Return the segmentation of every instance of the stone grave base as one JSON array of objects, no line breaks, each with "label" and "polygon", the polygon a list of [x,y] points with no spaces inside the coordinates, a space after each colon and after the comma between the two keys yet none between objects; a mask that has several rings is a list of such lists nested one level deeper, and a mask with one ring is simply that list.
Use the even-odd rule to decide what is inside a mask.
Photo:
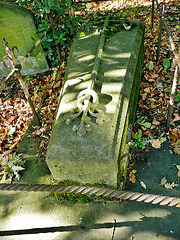
[{"label": "stone grave base", "polygon": [[[102,35],[101,31],[86,31],[78,35],[72,46],[68,62],[64,85],[60,97],[58,109],[51,136],[46,157],[46,161],[49,168],[55,179],[59,182],[65,182],[83,184],[108,186],[118,188],[122,188],[125,181],[128,161],[128,143],[131,137],[131,126],[133,122],[136,106],[142,67],[144,46],[143,41],[144,26],[140,21],[134,20],[132,29],[128,31],[123,30],[115,33],[106,39],[106,34],[101,56],[99,58],[100,63],[97,60],[100,53],[99,48],[102,42]],[[96,74],[93,89],[87,90],[92,83],[95,74]],[[85,108],[86,102],[90,107],[86,113]],[[108,25],[115,24],[109,19]],[[89,92],[89,101],[87,98],[87,92]]]}]

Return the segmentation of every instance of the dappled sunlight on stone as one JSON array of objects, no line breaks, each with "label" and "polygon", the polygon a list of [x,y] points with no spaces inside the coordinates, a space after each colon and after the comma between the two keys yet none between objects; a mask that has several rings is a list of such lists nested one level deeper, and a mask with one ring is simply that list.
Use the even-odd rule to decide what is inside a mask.
[{"label": "dappled sunlight on stone", "polygon": [[103,83],[101,92],[105,94],[110,95],[112,96],[112,100],[105,106],[106,108],[106,113],[110,113],[112,114],[116,111],[117,107],[117,103],[119,98],[119,95],[121,91],[123,84],[121,83],[105,82],[107,83]]},{"label": "dappled sunlight on stone", "polygon": [[127,52],[127,53],[113,54],[112,57],[115,58],[125,58],[129,59],[130,55],[131,57],[131,52]]},{"label": "dappled sunlight on stone", "polygon": [[94,59],[96,57],[94,55],[91,55],[83,57],[77,60],[80,62],[85,61],[88,61]]},{"label": "dappled sunlight on stone", "polygon": [[128,69],[114,69],[116,70],[111,70],[104,73],[104,76],[107,77],[113,78],[113,77],[117,78],[120,77],[124,77],[126,73],[126,70]]},{"label": "dappled sunlight on stone", "polygon": [[63,105],[62,103],[58,109],[56,117],[57,120],[59,116],[59,115],[64,113],[71,112],[71,111],[76,109],[77,107],[77,93],[69,93],[65,95],[67,96],[63,99],[64,100],[62,101],[67,103]]},{"label": "dappled sunlight on stone", "polygon": [[72,77],[72,79],[77,77],[78,75],[78,78],[81,73],[78,71],[74,71],[72,72],[67,76],[71,79]]}]

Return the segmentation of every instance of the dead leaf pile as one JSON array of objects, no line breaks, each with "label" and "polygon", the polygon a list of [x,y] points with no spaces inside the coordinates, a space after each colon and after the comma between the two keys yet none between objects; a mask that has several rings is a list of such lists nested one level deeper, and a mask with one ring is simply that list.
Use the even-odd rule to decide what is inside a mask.
[{"label": "dead leaf pile", "polygon": [[[158,13],[155,13],[154,25],[153,32],[150,28],[151,23],[148,17],[144,21],[146,25],[145,44],[145,53],[144,64],[140,86],[138,106],[136,114],[136,121],[141,118],[151,123],[152,124],[150,128],[145,128],[140,125],[135,125],[132,136],[133,141],[136,132],[145,136],[149,139],[150,146],[157,149],[161,147],[162,142],[162,138],[166,138],[169,135],[168,139],[171,141],[171,147],[172,145],[175,154],[180,154],[180,138],[179,134],[180,128],[180,116],[179,112],[180,102],[176,101],[176,104],[174,108],[174,114],[171,123],[171,128],[168,134],[166,130],[166,125],[167,117],[170,95],[174,73],[173,58],[174,58],[168,38],[164,30],[161,43],[160,60],[156,63],[156,52],[158,40],[158,31],[159,25],[158,20],[159,18]],[[175,1],[169,1],[166,5],[165,17],[177,48],[178,49],[179,40],[180,29],[175,26],[179,24],[179,7]],[[162,63],[165,58],[169,59],[171,63],[170,67],[167,70]],[[180,87],[179,85],[177,91],[179,91]],[[148,13],[147,11],[144,12]]]},{"label": "dead leaf pile", "polygon": [[27,129],[32,118],[32,114],[29,106],[26,100],[22,99],[18,97],[8,99],[0,98],[0,155],[5,154],[3,155],[7,155],[10,154],[13,150],[17,148],[23,136]]},{"label": "dead leaf pile", "polygon": [[[5,91],[9,92],[8,96],[1,97],[0,100],[0,156],[12,154],[11,153],[16,150],[32,119],[32,115],[31,110],[28,103],[24,98],[22,91],[19,91],[15,93],[12,92],[12,87],[9,91],[8,87]],[[29,86],[29,90],[31,94],[36,109],[41,109],[42,128],[41,128],[33,132],[33,138],[40,135],[44,140],[46,137],[46,141],[48,144],[49,138],[49,132],[53,123],[58,102],[59,93],[62,83],[63,76],[64,72],[64,67],[60,69],[54,69],[48,73],[44,74],[40,74],[36,76],[28,77],[28,79],[24,78]],[[47,146],[47,144],[40,144],[43,146]],[[1,95],[3,96],[3,92]],[[13,94],[16,96],[15,98]]]}]

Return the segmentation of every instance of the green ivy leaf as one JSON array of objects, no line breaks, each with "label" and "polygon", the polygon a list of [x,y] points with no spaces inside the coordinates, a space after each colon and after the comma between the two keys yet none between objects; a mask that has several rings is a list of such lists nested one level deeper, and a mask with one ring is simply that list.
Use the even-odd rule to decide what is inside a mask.
[{"label": "green ivy leaf", "polygon": [[30,37],[32,41],[36,41],[34,37],[30,36],[32,37]]},{"label": "green ivy leaf", "polygon": [[162,137],[159,139],[162,144],[164,142],[168,139],[166,137]]},{"label": "green ivy leaf", "polygon": [[145,122],[141,124],[139,124],[147,128],[150,128],[151,127],[151,123],[149,122]]},{"label": "green ivy leaf", "polygon": [[50,13],[50,9],[49,6],[45,6],[44,9],[44,10],[46,13]]},{"label": "green ivy leaf", "polygon": [[165,58],[163,62],[163,65],[167,70],[170,66],[170,60],[167,58]]}]

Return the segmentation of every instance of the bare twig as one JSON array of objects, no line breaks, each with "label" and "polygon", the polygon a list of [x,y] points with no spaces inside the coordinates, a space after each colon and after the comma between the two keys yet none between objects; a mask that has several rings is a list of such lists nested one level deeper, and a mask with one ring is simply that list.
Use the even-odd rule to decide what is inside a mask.
[{"label": "bare twig", "polygon": [[112,238],[111,240],[114,240],[115,233],[116,225],[116,219],[114,219],[113,227],[113,231]]},{"label": "bare twig", "polygon": [[179,48],[179,54],[177,53],[175,45],[172,38],[167,24],[165,20],[166,19],[163,19],[165,28],[168,35],[169,41],[170,41],[171,49],[174,55],[175,59],[174,64],[175,62],[175,70],[173,82],[171,96],[170,95],[170,100],[168,112],[167,119],[167,130],[169,130],[171,118],[172,118],[173,110],[175,101],[175,97],[177,89],[178,81],[179,83],[180,60],[180,45]]},{"label": "bare twig", "polygon": [[[27,99],[32,111],[34,116],[36,119],[38,123],[39,126],[40,124],[40,120],[36,112],[30,96],[28,90],[28,89],[25,84],[22,76],[20,71],[21,67],[21,65],[18,65],[15,58],[13,48],[14,50],[14,46],[12,49],[8,47],[8,42],[6,42],[5,38],[3,38],[4,44],[6,48],[6,53],[7,51],[8,56],[4,56],[7,57],[9,59],[11,64],[13,68],[11,73],[9,74],[8,79],[13,75],[15,74],[17,77],[24,92],[26,99]],[[6,68],[6,65],[5,66]]]}]

